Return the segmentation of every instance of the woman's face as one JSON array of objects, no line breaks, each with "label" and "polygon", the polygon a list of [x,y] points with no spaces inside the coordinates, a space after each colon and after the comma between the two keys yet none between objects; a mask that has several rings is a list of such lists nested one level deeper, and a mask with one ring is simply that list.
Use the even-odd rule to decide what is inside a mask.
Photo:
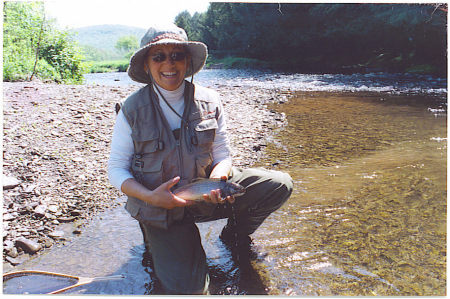
[{"label": "woman's face", "polygon": [[149,50],[147,57],[146,64],[155,82],[156,83],[163,88],[170,91],[176,90],[183,82],[187,68],[189,59],[188,54],[184,47],[175,45],[156,45]]}]

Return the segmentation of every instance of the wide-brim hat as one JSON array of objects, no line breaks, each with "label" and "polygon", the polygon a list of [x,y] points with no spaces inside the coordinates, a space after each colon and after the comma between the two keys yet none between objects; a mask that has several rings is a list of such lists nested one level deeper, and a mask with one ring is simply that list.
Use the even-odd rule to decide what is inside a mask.
[{"label": "wide-brim hat", "polygon": [[172,24],[170,25],[150,27],[142,38],[140,45],[140,49],[135,52],[131,58],[127,72],[131,79],[138,82],[147,84],[151,83],[151,77],[145,69],[145,63],[146,55],[152,46],[159,45],[174,44],[183,46],[188,50],[192,60],[192,63],[188,63],[188,65],[185,77],[189,77],[198,72],[202,69],[206,61],[207,55],[207,47],[203,42],[189,41],[187,35],[183,29]]}]

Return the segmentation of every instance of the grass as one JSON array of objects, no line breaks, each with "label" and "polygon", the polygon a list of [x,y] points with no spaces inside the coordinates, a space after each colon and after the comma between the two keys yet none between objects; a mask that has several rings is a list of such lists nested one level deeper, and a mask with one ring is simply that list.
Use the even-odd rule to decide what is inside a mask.
[{"label": "grass", "polygon": [[127,69],[129,64],[129,60],[127,59],[122,59],[124,60],[101,61],[93,61],[87,62],[89,73],[96,73],[115,72],[125,72]]}]

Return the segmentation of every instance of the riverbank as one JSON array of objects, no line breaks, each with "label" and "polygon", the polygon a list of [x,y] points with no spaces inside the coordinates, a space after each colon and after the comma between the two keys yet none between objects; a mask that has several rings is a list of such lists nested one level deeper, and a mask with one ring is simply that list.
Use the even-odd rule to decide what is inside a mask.
[{"label": "riverbank", "polygon": [[[82,234],[82,226],[100,212],[111,206],[112,200],[122,195],[109,184],[106,171],[110,140],[115,117],[114,104],[140,87],[131,85],[119,86],[87,85],[63,85],[34,81],[32,82],[3,83],[4,134],[3,173],[3,219],[4,261],[12,265],[17,265],[36,255],[40,254],[55,245],[64,243],[73,234]],[[267,109],[266,104],[285,101],[291,94],[279,90],[237,86],[232,88],[220,85],[215,88],[221,95],[228,121],[228,127],[234,164],[243,167],[252,165],[263,155],[265,147],[276,129],[286,124],[285,116]]]}]

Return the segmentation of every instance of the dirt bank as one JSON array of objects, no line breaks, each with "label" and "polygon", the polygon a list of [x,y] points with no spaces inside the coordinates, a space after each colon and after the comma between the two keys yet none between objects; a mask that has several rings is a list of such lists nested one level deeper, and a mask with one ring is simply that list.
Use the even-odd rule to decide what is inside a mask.
[{"label": "dirt bank", "polygon": [[[68,234],[61,229],[61,223],[78,223],[80,227],[96,214],[113,205],[111,200],[122,194],[109,184],[106,170],[111,135],[115,117],[114,105],[139,87],[135,86],[63,85],[34,82],[22,82],[18,83],[3,83],[3,129],[3,219],[4,261],[14,265],[20,264],[34,254],[41,254],[45,249],[64,242]],[[273,135],[273,130],[285,124],[285,117],[264,107],[266,103],[276,101],[285,101],[289,94],[274,90],[265,90],[256,88],[226,87],[217,86],[216,90],[221,94],[228,120],[228,126],[234,164],[238,166],[249,166],[256,162],[263,153],[266,144]],[[72,233],[82,233],[75,225]]]}]

